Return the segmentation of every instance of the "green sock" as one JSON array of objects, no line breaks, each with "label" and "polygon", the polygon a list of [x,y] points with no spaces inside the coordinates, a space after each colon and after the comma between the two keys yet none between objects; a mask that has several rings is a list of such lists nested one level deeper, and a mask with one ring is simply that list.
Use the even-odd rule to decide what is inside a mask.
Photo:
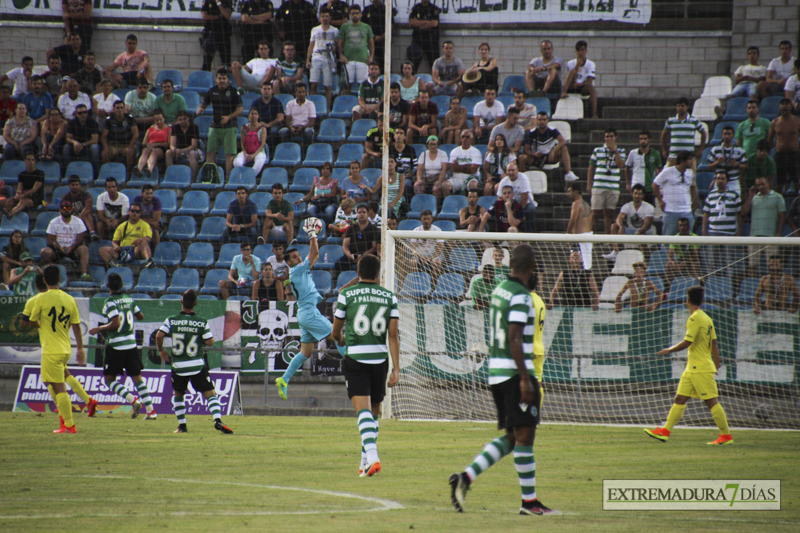
[{"label": "green sock", "polygon": [[466,474],[472,482],[476,477],[499,461],[511,451],[510,441],[504,436],[492,441],[485,446],[482,452],[474,458],[473,462],[465,470]]}]

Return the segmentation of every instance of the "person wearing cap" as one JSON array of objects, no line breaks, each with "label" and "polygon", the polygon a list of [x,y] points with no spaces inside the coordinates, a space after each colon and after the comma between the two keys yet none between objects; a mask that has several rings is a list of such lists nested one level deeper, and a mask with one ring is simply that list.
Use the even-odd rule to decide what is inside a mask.
[{"label": "person wearing cap", "polygon": [[45,175],[43,171],[36,168],[36,155],[32,152],[27,152],[24,157],[25,166],[25,170],[19,174],[19,181],[14,196],[6,200],[4,206],[5,215],[9,218],[24,210],[32,208],[36,209],[42,205],[44,200],[44,189]]},{"label": "person wearing cap", "polygon": [[26,251],[22,253],[20,258],[23,266],[14,269],[9,279],[9,283],[15,296],[22,296],[31,297],[37,294],[35,282],[35,278],[37,274],[43,274],[41,268],[35,265],[32,253]]},{"label": "person wearing cap", "polygon": [[47,230],[48,246],[41,250],[41,264],[46,265],[57,262],[66,257],[80,263],[82,274],[81,281],[93,281],[89,271],[89,252],[87,246],[83,244],[83,236],[86,231],[86,226],[81,219],[73,216],[73,206],[71,201],[62,198],[60,205],[60,216],[53,219],[49,224]]},{"label": "person wearing cap", "polygon": [[447,175],[449,162],[449,157],[446,152],[438,150],[439,142],[438,136],[431,135],[427,137],[426,146],[429,148],[419,158],[417,164],[417,180],[414,185],[414,194],[433,194],[439,201],[442,196],[442,185]]},{"label": "person wearing cap", "polygon": [[62,200],[67,200],[72,203],[73,211],[73,216],[82,220],[90,232],[91,240],[100,240],[95,230],[95,222],[92,214],[93,200],[91,194],[82,190],[80,176],[73,174],[67,177],[69,191],[62,198]]},{"label": "person wearing cap", "polygon": [[[630,292],[630,308],[644,308],[649,312],[653,312],[662,302],[663,298],[663,294],[650,279],[645,279],[646,266],[644,262],[636,262],[632,264],[634,271],[634,278],[627,281],[618,294],[615,301],[615,312],[621,312],[623,309],[623,297],[626,292]],[[649,304],[649,296],[651,292],[655,294],[655,298]]]},{"label": "person wearing cap", "polygon": [[152,231],[150,225],[141,219],[142,208],[139,204],[130,205],[129,219],[119,224],[115,230],[111,246],[101,247],[99,251],[99,255],[108,267],[116,267],[123,266],[116,261],[122,257],[121,261],[125,262],[135,259],[142,259],[146,261],[143,267],[150,268],[154,266],[150,244],[152,239]]}]

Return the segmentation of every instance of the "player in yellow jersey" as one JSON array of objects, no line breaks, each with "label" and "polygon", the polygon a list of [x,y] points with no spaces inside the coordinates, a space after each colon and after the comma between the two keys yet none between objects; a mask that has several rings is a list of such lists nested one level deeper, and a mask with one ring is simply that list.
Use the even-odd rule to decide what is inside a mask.
[{"label": "player in yellow jersey", "polygon": [[663,355],[688,349],[687,366],[681,377],[673,404],[664,427],[658,427],[654,430],[644,430],[648,435],[663,442],[667,441],[671,431],[683,415],[686,403],[690,397],[702,399],[710,410],[714,420],[720,431],[719,438],[707,444],[712,445],[733,444],[733,439],[729,429],[726,414],[718,400],[718,391],[714,376],[721,365],[714,324],[710,317],[701,308],[705,291],[702,287],[696,286],[689,289],[687,293],[687,305],[691,313],[687,323],[687,331],[683,341],[671,347],[659,351],[656,355]]},{"label": "player in yellow jersey", "polygon": [[83,348],[79,313],[74,298],[59,289],[60,272],[57,266],[51,265],[44,269],[44,278],[48,291],[37,296],[29,315],[29,321],[40,323],[39,334],[42,350],[42,360],[41,377],[42,381],[53,388],[59,413],[63,419],[63,426],[54,433],[77,433],[73,420],[71,401],[66,391],[65,380],[66,365],[71,353],[69,330],[71,325],[76,340],[78,364],[84,365],[87,357]]},{"label": "player in yellow jersey", "polygon": [[535,316],[534,326],[533,349],[533,358],[534,370],[539,383],[540,393],[540,401],[539,408],[541,412],[543,401],[543,387],[542,383],[543,373],[543,367],[545,356],[545,351],[543,337],[546,308],[545,304],[541,297],[537,294],[538,286],[538,272],[533,272],[529,278],[528,287],[531,293]]}]

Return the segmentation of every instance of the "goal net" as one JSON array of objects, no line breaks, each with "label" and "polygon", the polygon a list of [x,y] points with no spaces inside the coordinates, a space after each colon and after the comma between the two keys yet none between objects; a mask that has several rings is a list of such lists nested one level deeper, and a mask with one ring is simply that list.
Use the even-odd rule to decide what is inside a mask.
[{"label": "goal net", "polygon": [[[544,332],[545,359],[543,421],[568,423],[659,424],[665,419],[686,363],[687,351],[657,357],[656,352],[683,340],[689,313],[685,305],[687,289],[698,284],[705,287],[704,311],[715,321],[722,364],[716,377],[722,401],[732,425],[739,427],[799,428],[797,371],[800,337],[795,280],[783,274],[797,274],[800,257],[799,239],[602,236],[485,233],[476,241],[474,233],[394,231],[388,233],[385,284],[397,293],[400,301],[401,379],[387,403],[391,416],[401,419],[495,420],[495,409],[487,381],[487,362],[490,334],[487,309],[491,286],[508,275],[509,250],[524,241],[536,251],[539,282],[537,292],[547,304]],[[690,401],[681,424],[708,426],[714,423],[702,401]],[[618,247],[615,262],[602,257]],[[584,270],[584,258],[591,257],[591,270]]]}]

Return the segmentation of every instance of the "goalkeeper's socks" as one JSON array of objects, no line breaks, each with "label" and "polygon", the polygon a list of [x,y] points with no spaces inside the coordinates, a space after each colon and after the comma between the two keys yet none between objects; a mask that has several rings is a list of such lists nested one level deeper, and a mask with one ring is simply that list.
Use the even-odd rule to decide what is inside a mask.
[{"label": "goalkeeper's socks", "polygon": [[378,455],[376,441],[376,432],[374,419],[370,410],[365,409],[358,412],[358,426],[361,437],[362,445],[367,457],[367,464],[371,464],[378,460]]},{"label": "goalkeeper's socks", "polygon": [[726,414],[720,403],[718,403],[710,410],[714,420],[720,431],[721,435],[729,435],[730,432],[727,419]]},{"label": "goalkeeper's socks", "polygon": [[515,466],[518,476],[521,489],[522,500],[528,501],[537,499],[535,489],[535,463],[533,451],[533,446],[525,446],[517,445],[514,449],[514,458]]},{"label": "goalkeeper's socks", "polygon": [[208,407],[212,414],[215,420],[221,420],[221,406],[218,397],[215,395],[211,395],[207,400]]},{"label": "goalkeeper's socks", "polygon": [[465,473],[471,482],[479,475],[499,461],[505,456],[510,453],[511,449],[510,443],[507,438],[503,436],[492,441],[486,445],[481,453],[475,457],[472,463],[465,469]]},{"label": "goalkeeper's socks", "polygon": [[65,380],[66,384],[83,400],[86,405],[93,399],[87,393],[82,385],[74,376],[70,375]]},{"label": "goalkeeper's socks", "polygon": [[669,431],[672,431],[673,427],[678,423],[682,416],[684,412],[686,407],[685,405],[673,404],[669,412],[664,428]]},{"label": "goalkeeper's socks", "polygon": [[296,372],[308,359],[301,353],[297,353],[289,364],[283,376],[283,380],[288,384],[291,378]]},{"label": "goalkeeper's socks", "polygon": [[136,399],[117,379],[111,383],[107,385],[114,393],[123,398],[127,401],[132,404]]},{"label": "goalkeeper's socks", "polygon": [[148,413],[152,412],[153,408],[151,395],[145,379],[143,378],[136,384],[139,394],[141,400],[144,404]]},{"label": "goalkeeper's socks", "polygon": [[175,413],[178,420],[179,425],[186,427],[186,417],[185,404],[184,397],[173,396],[172,399],[173,409]]}]

